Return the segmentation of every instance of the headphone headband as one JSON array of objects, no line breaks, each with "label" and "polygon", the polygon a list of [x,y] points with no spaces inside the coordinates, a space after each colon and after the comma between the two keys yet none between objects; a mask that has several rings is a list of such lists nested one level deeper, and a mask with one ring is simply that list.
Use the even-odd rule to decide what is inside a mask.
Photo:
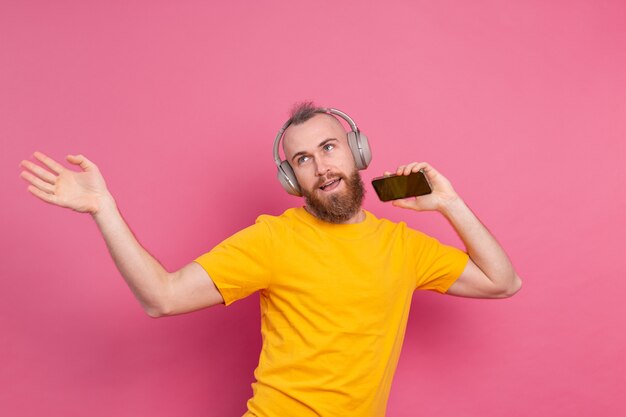
[{"label": "headphone headband", "polygon": [[[281,128],[276,135],[273,147],[274,160],[277,166],[280,166],[282,162],[280,157],[279,150],[279,146],[285,130],[292,124],[291,120],[287,120]],[[353,132],[358,133],[358,128],[355,122],[345,113],[339,110],[332,108],[322,108],[314,113],[327,114],[332,114],[337,115],[344,119],[348,123],[350,127]]]},{"label": "headphone headband", "polygon": [[[334,108],[322,108],[314,112],[317,113],[326,114],[339,116],[343,119],[350,125],[351,131],[347,133],[347,137],[348,145],[353,156],[357,169],[361,170],[367,168],[371,160],[371,152],[369,146],[367,137],[359,131],[355,122],[346,114]],[[273,147],[273,156],[278,169],[278,178],[285,190],[291,195],[301,196],[300,186],[291,166],[287,160],[281,160],[279,151],[280,143],[283,137],[285,131],[292,123],[290,118],[281,128],[276,135]]]}]

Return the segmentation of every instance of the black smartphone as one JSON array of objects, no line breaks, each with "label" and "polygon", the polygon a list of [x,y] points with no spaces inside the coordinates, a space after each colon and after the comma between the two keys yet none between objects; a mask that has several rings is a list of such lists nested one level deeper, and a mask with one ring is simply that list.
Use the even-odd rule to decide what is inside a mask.
[{"label": "black smartphone", "polygon": [[387,201],[429,194],[433,191],[424,173],[420,170],[407,176],[403,175],[393,175],[385,177],[380,177],[372,179],[372,184],[378,196],[381,201]]}]

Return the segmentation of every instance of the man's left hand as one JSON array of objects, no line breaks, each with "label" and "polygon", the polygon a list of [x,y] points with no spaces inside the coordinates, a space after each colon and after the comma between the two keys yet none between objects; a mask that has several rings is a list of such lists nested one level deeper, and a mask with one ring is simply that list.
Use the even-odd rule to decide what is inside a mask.
[{"label": "man's left hand", "polygon": [[[392,201],[393,206],[420,211],[442,211],[449,204],[459,199],[458,195],[453,188],[449,180],[442,175],[426,162],[414,162],[406,165],[399,166],[394,174],[399,175],[408,175],[422,170],[431,184],[432,193],[426,195],[397,200]],[[391,175],[391,172],[385,172],[385,175]]]}]

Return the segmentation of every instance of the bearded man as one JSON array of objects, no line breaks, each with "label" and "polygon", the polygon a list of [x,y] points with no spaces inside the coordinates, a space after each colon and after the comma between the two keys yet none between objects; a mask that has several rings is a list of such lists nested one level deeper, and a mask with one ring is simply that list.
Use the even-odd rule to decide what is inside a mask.
[{"label": "bearded man", "polygon": [[[120,271],[145,310],[152,317],[180,314],[219,304],[229,305],[256,291],[260,292],[262,347],[253,385],[253,396],[247,403],[246,417],[327,416],[384,417],[391,384],[401,350],[413,291],[430,290],[457,296],[481,298],[505,298],[517,293],[522,283],[502,248],[455,191],[449,181],[426,162],[414,162],[396,168],[395,175],[406,175],[423,170],[433,189],[429,195],[394,201],[395,206],[416,211],[435,210],[445,216],[464,242],[466,252],[444,244],[404,224],[381,219],[362,208],[364,189],[358,170],[367,168],[371,155],[368,142],[345,113],[304,103],[296,107],[275,140],[274,151],[280,181],[289,193],[304,196],[305,206],[289,209],[279,216],[260,215],[255,224],[230,237],[178,271],[169,273],[138,243],[121,216],[97,166],[82,155],[68,157],[68,162],[81,166],[82,172],[71,171],[39,152],[34,156],[53,172],[24,160],[22,177],[30,183],[29,190],[42,201],[92,214]],[[349,122],[353,131],[346,133],[336,114]],[[282,139],[286,160],[280,161],[277,149]]]}]

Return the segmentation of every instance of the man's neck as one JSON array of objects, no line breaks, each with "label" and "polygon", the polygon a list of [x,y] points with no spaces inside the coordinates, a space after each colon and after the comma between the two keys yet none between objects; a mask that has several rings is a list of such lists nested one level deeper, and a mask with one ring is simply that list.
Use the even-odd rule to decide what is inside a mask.
[{"label": "man's neck", "polygon": [[304,207],[307,212],[322,221],[326,221],[327,223],[334,224],[355,224],[360,223],[364,221],[366,217],[365,213],[361,207],[351,218],[350,218],[345,221],[341,222],[329,222],[325,220],[319,218],[311,208],[306,205]]},{"label": "man's neck", "polygon": [[357,213],[351,218],[347,221],[342,224],[354,224],[363,222],[365,219],[365,213],[363,209],[359,209]]}]

